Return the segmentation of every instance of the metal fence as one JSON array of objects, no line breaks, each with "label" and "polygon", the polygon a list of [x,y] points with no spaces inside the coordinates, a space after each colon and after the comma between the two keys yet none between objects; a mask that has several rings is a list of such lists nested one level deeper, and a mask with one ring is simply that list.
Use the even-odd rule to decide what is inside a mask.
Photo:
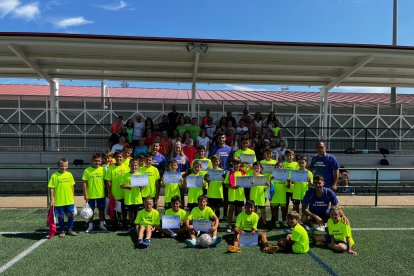
[{"label": "metal fence", "polygon": [[[45,151],[69,151],[73,152],[92,151],[99,151],[107,147],[109,138],[111,134],[109,124],[74,124],[4,123],[0,125],[0,150],[5,151],[26,151],[30,152]],[[414,151],[414,132],[412,128],[389,129],[390,128],[354,128],[333,127],[327,128],[328,138],[328,149],[332,152],[343,152],[348,148],[355,148],[357,152],[367,151],[378,152],[380,148],[386,148],[394,152],[400,152]],[[284,138],[287,140],[289,148],[295,149],[298,152],[314,152],[314,145],[320,138],[322,128],[317,127],[283,127]]]}]

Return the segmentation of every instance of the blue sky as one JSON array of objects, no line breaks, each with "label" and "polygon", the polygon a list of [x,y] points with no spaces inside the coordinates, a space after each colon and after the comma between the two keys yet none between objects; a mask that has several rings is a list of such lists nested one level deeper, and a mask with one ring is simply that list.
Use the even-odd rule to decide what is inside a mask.
[{"label": "blue sky", "polygon": [[[191,1],[187,0],[134,0],[44,0],[40,1],[26,0],[0,0],[0,32],[43,32],[148,36],[229,39],[275,41],[344,43],[379,44],[392,44],[392,8],[393,0],[241,0],[236,1],[220,0]],[[414,46],[414,15],[414,0],[398,0],[398,44]],[[198,84],[199,89],[229,89],[278,91],[288,86],[279,86],[235,85],[231,84],[213,85]],[[152,87],[191,88],[191,84],[159,83],[134,83],[130,86],[139,87]],[[389,88],[347,88],[341,87],[332,91],[387,92]],[[0,79],[0,83],[28,83],[43,84],[46,82],[35,80],[11,79]],[[72,81],[62,81],[67,85],[99,85],[99,82]],[[318,91],[318,87],[301,87],[289,86],[290,91]],[[411,93],[411,89],[398,89],[398,93]],[[118,86],[119,82],[107,82],[111,86]]]}]

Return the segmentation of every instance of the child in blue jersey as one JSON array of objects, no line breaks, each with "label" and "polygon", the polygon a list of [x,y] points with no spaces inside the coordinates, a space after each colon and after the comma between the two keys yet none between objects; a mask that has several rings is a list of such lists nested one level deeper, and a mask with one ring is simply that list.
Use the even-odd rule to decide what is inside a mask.
[{"label": "child in blue jersey", "polygon": [[59,237],[64,237],[65,234],[64,229],[64,215],[67,214],[68,220],[67,233],[72,236],[77,236],[77,233],[73,231],[75,203],[74,200],[74,188],[75,182],[72,174],[67,171],[68,167],[68,160],[65,158],[59,158],[58,165],[59,169],[57,172],[53,173],[49,181],[48,186],[50,189],[50,205],[55,207],[55,213],[58,217],[59,231]]}]

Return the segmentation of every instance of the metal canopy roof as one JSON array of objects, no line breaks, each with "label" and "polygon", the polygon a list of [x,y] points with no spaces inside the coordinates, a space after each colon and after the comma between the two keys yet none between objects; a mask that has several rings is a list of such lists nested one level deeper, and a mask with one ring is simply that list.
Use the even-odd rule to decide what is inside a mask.
[{"label": "metal canopy roof", "polygon": [[414,47],[375,45],[271,42],[174,38],[130,37],[122,36],[37,33],[0,33],[0,77],[33,78],[43,77],[47,80],[60,79],[114,80],[172,82],[225,83],[274,84],[324,86],[330,88],[336,85],[347,86],[359,86],[414,87]]}]

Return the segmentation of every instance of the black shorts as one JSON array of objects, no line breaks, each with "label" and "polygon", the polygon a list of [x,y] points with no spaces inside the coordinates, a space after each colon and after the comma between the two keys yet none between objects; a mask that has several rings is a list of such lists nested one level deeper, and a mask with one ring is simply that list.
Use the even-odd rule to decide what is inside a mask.
[{"label": "black shorts", "polygon": [[267,207],[265,206],[261,206],[257,205],[255,206],[259,209],[265,209]]},{"label": "black shorts", "polygon": [[208,201],[208,206],[213,207],[221,207],[223,203],[223,199],[219,198],[209,198]]},{"label": "black shorts", "polygon": [[143,209],[144,207],[144,205],[142,204],[135,204],[131,205],[125,205],[125,210],[129,211],[133,211],[136,212]]},{"label": "black shorts", "polygon": [[298,205],[302,204],[303,200],[293,199],[292,200],[292,201],[294,205]]},{"label": "black shorts", "polygon": [[197,203],[189,203],[188,202],[187,207],[191,213],[191,210],[200,205]]},{"label": "black shorts", "polygon": [[236,200],[234,201],[229,201],[229,205],[232,205],[236,207],[243,207],[244,205],[244,201],[240,201]]},{"label": "black shorts", "polygon": [[223,185],[223,199],[224,199],[223,201],[227,202],[228,200],[228,191],[229,189],[227,185]]},{"label": "black shorts", "polygon": [[286,205],[287,205],[291,202],[289,201],[293,201],[292,196],[293,198],[293,193],[289,192],[286,192]]}]

